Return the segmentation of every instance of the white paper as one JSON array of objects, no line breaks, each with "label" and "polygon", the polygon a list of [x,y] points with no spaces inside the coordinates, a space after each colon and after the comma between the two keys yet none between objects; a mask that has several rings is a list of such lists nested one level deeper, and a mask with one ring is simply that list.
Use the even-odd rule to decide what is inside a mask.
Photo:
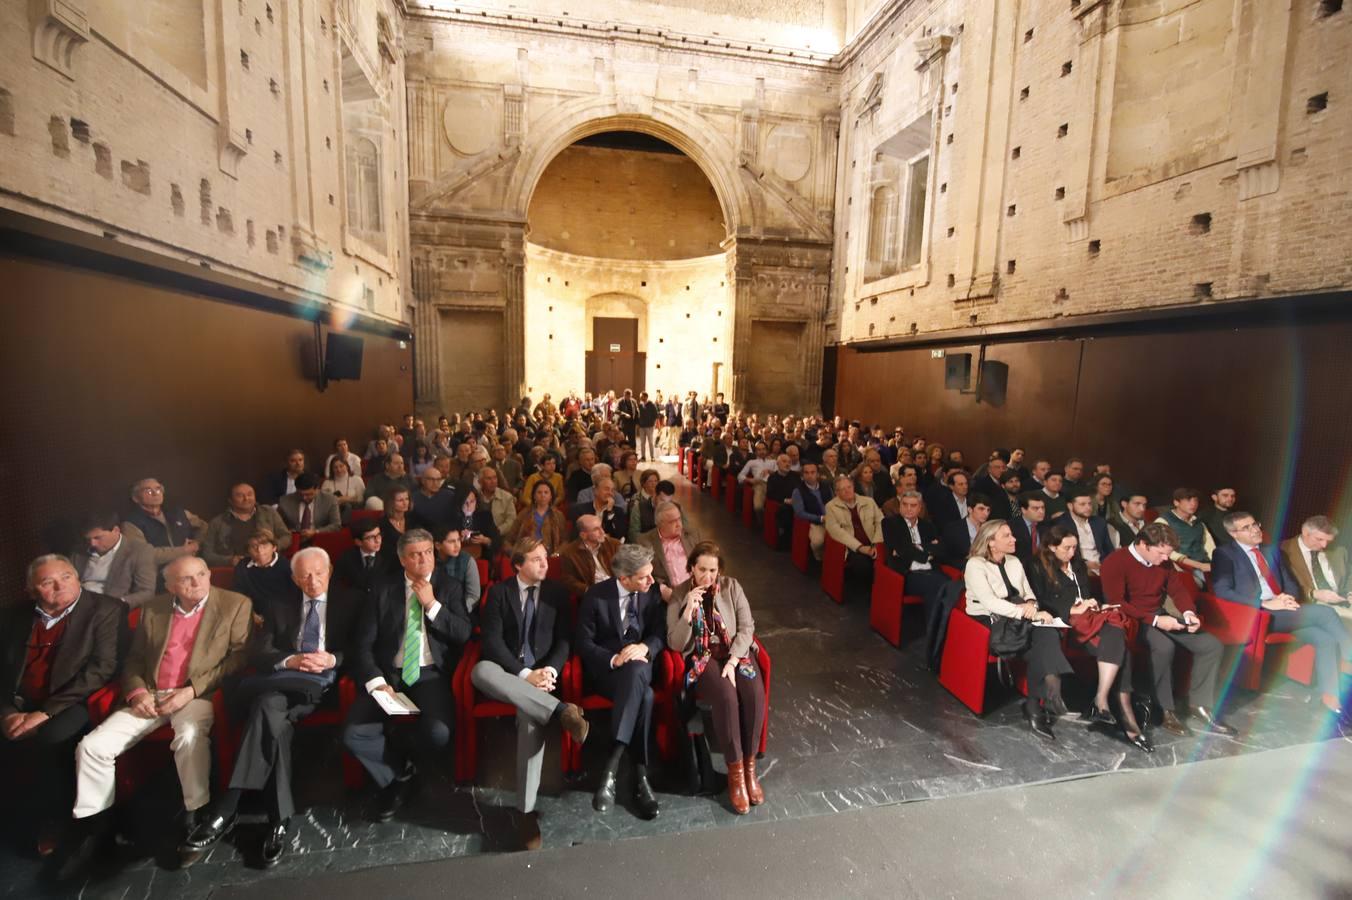
[{"label": "white paper", "polygon": [[1071,627],[1058,617],[1054,617],[1051,622],[1044,623],[1040,622],[1033,622],[1034,627],[1067,628]]},{"label": "white paper", "polygon": [[409,715],[419,713],[419,709],[404,693],[396,693],[392,694],[387,691],[377,690],[372,693],[378,704],[387,715]]}]

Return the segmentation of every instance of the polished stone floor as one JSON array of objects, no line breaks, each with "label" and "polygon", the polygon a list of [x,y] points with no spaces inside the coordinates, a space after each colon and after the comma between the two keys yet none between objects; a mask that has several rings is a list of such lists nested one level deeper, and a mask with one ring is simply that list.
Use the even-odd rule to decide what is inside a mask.
[{"label": "polished stone floor", "polygon": [[[590,809],[590,793],[604,741],[590,742],[586,756],[589,775],[573,786],[558,776],[557,741],[552,739],[540,812],[546,846],[555,847],[791,819],[908,801],[943,798],[1007,786],[1082,777],[1120,768],[1162,767],[1306,742],[1322,736],[1298,685],[1281,681],[1261,696],[1239,692],[1230,699],[1230,716],[1241,736],[1176,738],[1155,730],[1158,753],[1148,757],[1109,736],[1089,731],[1071,717],[1058,725],[1056,743],[1047,743],[1027,731],[1013,697],[997,695],[987,716],[977,718],[948,694],[922,666],[913,638],[919,619],[907,618],[907,644],[897,651],[869,629],[866,596],[853,597],[842,607],[827,600],[815,580],[801,574],[719,506],[676,478],[693,526],[723,544],[730,574],[742,580],[773,663],[769,749],[760,767],[768,802],[742,818],[730,813],[719,797],[681,796],[671,773],[657,783],[663,810],[656,822],[643,822],[622,808],[600,816]],[[259,836],[255,827],[243,827],[187,872],[174,869],[172,848],[163,837],[176,810],[176,779],[170,767],[140,793],[124,816],[131,841],[120,843],[84,884],[57,891],[89,897],[206,898],[216,886],[508,850],[514,839],[511,784],[515,733],[510,720],[488,720],[481,728],[479,787],[459,790],[443,777],[425,777],[418,795],[389,825],[372,825],[360,819],[363,795],[347,796],[341,786],[338,752],[328,735],[313,732],[297,742],[298,800],[309,810],[293,822],[291,851],[273,871],[260,871],[253,861]],[[0,895],[23,897],[47,890],[37,880],[38,863],[6,847],[0,851]]]}]

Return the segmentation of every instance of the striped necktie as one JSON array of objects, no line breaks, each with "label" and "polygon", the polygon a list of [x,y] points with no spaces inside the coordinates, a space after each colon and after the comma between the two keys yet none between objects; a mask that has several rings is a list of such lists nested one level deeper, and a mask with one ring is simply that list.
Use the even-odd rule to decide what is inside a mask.
[{"label": "striped necktie", "polygon": [[422,622],[422,607],[416,596],[411,594],[408,599],[408,610],[403,645],[402,678],[406,685],[413,685],[418,681],[421,666]]}]

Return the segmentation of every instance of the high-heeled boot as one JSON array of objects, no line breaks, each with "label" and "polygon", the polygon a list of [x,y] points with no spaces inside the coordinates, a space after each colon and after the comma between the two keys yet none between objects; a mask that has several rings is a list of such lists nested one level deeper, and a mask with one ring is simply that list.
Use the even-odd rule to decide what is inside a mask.
[{"label": "high-heeled boot", "polygon": [[749,810],[749,801],[746,789],[745,769],[737,761],[731,761],[728,767],[728,795],[731,807],[735,813],[739,815],[746,814]]},{"label": "high-heeled boot", "polygon": [[764,791],[757,777],[755,755],[746,757],[743,761],[743,765],[747,795],[749,801],[752,806],[761,805],[765,799]]}]

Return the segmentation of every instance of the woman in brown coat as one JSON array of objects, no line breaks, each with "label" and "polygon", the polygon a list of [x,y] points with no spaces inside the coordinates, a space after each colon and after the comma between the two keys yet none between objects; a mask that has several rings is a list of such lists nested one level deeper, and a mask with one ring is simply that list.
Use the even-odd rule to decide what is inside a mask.
[{"label": "woman in brown coat", "polygon": [[753,646],[754,623],[744,591],[736,580],[723,575],[723,559],[718,545],[706,540],[695,545],[689,557],[690,578],[676,588],[668,604],[668,645],[686,658],[685,685],[695,690],[699,699],[712,705],[715,737],[727,764],[729,800],[734,812],[741,814],[764,802],[764,793],[757,778],[755,758],[766,712],[765,693]]},{"label": "woman in brown coat", "polygon": [[503,550],[509,554],[516,541],[523,537],[532,537],[544,543],[550,555],[556,554],[565,541],[566,522],[562,513],[554,507],[556,493],[550,481],[541,479],[532,486],[531,504],[520,511],[511,532],[504,539]]}]

